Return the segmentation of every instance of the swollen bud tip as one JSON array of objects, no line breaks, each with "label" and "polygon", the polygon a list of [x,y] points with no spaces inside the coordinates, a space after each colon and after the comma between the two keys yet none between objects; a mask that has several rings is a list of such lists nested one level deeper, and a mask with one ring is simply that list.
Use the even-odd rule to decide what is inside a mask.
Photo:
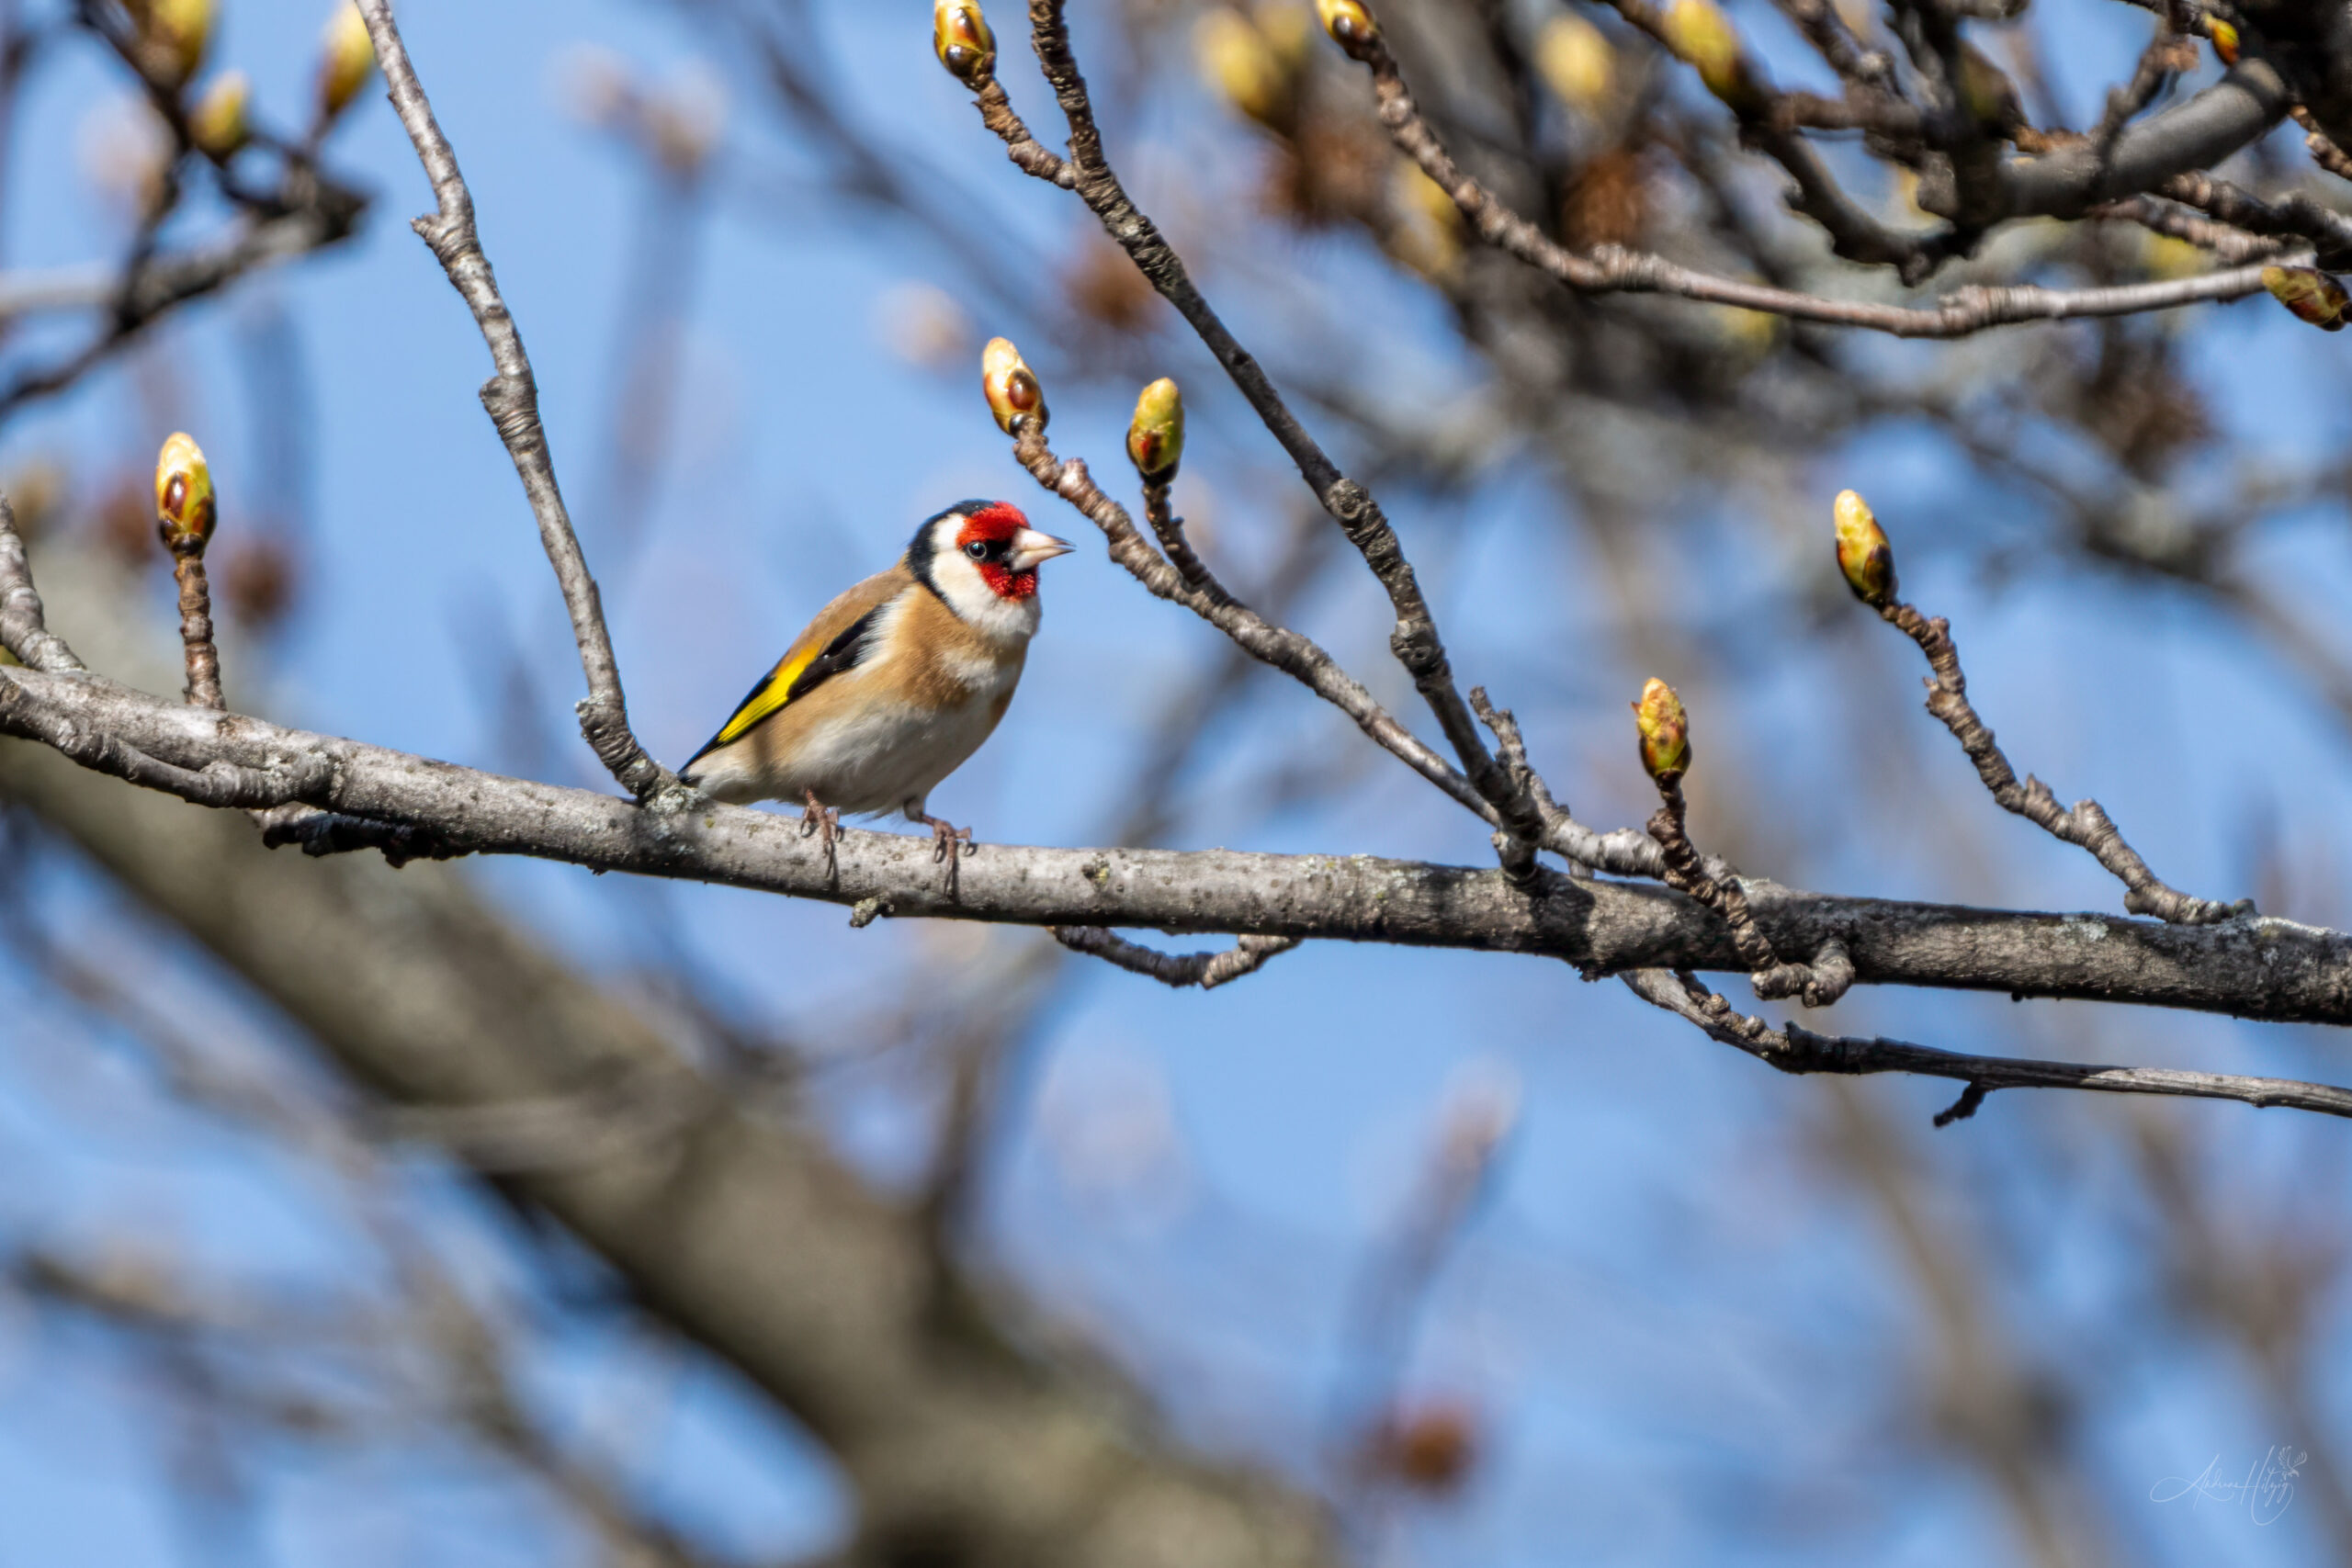
[{"label": "swollen bud tip", "polygon": [[2311,267],[2273,265],[2264,266],[2261,276],[2266,288],[2298,318],[2328,332],[2342,330],[2352,318],[2352,299],[2342,283],[2332,275]]},{"label": "swollen bud tip", "polygon": [[318,97],[321,123],[331,123],[343,113],[366,84],[376,64],[373,42],[358,7],[345,0],[333,14],[322,34]]},{"label": "swollen bud tip", "polygon": [[176,548],[187,541],[199,550],[213,534],[216,518],[216,501],[208,465],[200,448],[187,433],[175,433],[162,446],[155,472],[155,496],[159,532],[166,545]]},{"label": "swollen bud tip", "polygon": [[208,50],[216,13],[215,0],[152,0],[143,9],[141,40],[152,72],[177,86],[195,76]]},{"label": "swollen bud tip", "polygon": [[188,116],[189,137],[198,150],[215,160],[225,160],[245,145],[251,135],[248,118],[250,83],[243,70],[231,70],[217,77],[206,90]]},{"label": "swollen bud tip", "polygon": [[1632,705],[1635,713],[1643,767],[1657,783],[1662,785],[1679,780],[1690,762],[1687,716],[1677,694],[1663,682],[1653,677],[1646,682],[1639,700]]},{"label": "swollen bud tip", "polygon": [[1148,481],[1164,481],[1172,478],[1182,458],[1184,440],[1184,414],[1180,390],[1175,380],[1162,377],[1145,387],[1138,397],[1126,441],[1127,451],[1140,476]]},{"label": "swollen bud tip", "polygon": [[978,91],[992,78],[996,55],[995,39],[979,6],[972,0],[934,0],[934,51],[944,68],[971,89]]},{"label": "swollen bud tip", "polygon": [[2217,17],[2208,19],[2210,39],[2215,55],[2224,66],[2234,66],[2238,62],[2240,51],[2240,42],[2238,31],[2231,23]]},{"label": "swollen bud tip", "polygon": [[1896,589],[1896,576],[1890,542],[1869,506],[1856,491],[1848,489],[1838,495],[1834,503],[1836,554],[1840,570],[1855,597],[1877,609],[1892,604]]},{"label": "swollen bud tip", "polygon": [[1042,432],[1049,416],[1040,385],[1013,344],[1002,337],[994,337],[984,347],[982,355],[983,389],[991,412],[1001,430],[1016,435],[1015,422],[1024,418],[1033,421],[1035,430]]},{"label": "swollen bud tip", "polygon": [[1360,0],[1315,0],[1317,17],[1329,35],[1353,59],[1366,60],[1379,41],[1379,30],[1376,23]]},{"label": "swollen bud tip", "polygon": [[1736,104],[1747,95],[1748,83],[1740,38],[1732,22],[1712,0],[1675,0],[1664,17],[1664,32],[1673,52],[1696,69],[1703,84],[1718,97]]}]

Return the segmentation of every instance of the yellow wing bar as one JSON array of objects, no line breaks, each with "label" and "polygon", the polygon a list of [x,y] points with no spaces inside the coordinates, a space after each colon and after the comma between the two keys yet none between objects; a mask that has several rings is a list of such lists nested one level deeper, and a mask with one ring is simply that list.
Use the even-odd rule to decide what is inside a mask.
[{"label": "yellow wing bar", "polygon": [[751,692],[705,750],[730,743],[763,720],[786,705],[791,697],[795,682],[810,663],[818,658],[820,650],[812,646],[797,656],[780,661],[764,680]]}]

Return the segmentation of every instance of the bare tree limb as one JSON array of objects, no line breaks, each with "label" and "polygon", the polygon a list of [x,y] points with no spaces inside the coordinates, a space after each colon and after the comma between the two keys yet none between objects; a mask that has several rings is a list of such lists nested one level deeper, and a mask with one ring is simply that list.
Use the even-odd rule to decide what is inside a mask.
[{"label": "bare tree limb", "polygon": [[359,0],[392,101],[435,191],[437,211],[412,221],[470,309],[498,371],[480,395],[515,465],[566,602],[590,694],[577,706],[583,736],[621,785],[640,801],[682,792],[673,774],[646,753],[629,728],[621,680],[595,581],[590,573],[560,491],[538,408],[535,378],[518,331],[479,241],[471,196],[401,42],[389,0]]},{"label": "bare tree limb", "polygon": [[[1532,886],[1515,886],[1501,872],[1364,857],[981,845],[965,863],[957,895],[940,886],[930,840],[853,830],[842,834],[837,877],[793,819],[731,806],[663,816],[606,795],[515,780],[355,742],[169,704],[96,677],[0,668],[0,733],[42,740],[61,730],[105,740],[85,750],[97,769],[208,803],[250,806],[295,797],[356,818],[410,825],[452,852],[521,854],[588,867],[723,884],[870,908],[877,915],[1344,940],[1548,954],[1600,976],[1644,966],[1747,971],[1727,928],[1697,904],[1664,889],[1539,873]],[[2098,916],[2030,913],[1812,894],[1742,878],[1752,916],[1778,951],[1817,953],[1834,940],[1848,949],[1857,981],[2169,1006],[2282,1021],[2352,1023],[2352,936],[2273,919],[2244,918],[2197,928]],[[215,765],[263,784],[232,791],[210,784]]]}]

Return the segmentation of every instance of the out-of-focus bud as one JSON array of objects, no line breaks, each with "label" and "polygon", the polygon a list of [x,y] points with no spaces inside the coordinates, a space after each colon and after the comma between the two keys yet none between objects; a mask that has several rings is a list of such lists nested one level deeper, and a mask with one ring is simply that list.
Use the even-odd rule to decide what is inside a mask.
[{"label": "out-of-focus bud", "polygon": [[934,0],[934,51],[944,68],[975,92],[992,78],[996,54],[995,38],[978,5],[972,0]]},{"label": "out-of-focus bud", "polygon": [[215,160],[226,160],[245,145],[251,134],[248,118],[250,81],[242,70],[231,70],[217,77],[203,93],[188,118],[189,136],[198,150]]},{"label": "out-of-focus bud", "polygon": [[2022,115],[2018,91],[2007,74],[1974,45],[1963,41],[1961,52],[1960,96],[1963,106],[1981,125],[1996,129],[2014,124]]},{"label": "out-of-focus bud", "polygon": [[149,0],[141,26],[141,43],[152,73],[177,86],[196,75],[208,51],[216,13],[215,0]]},{"label": "out-of-focus bud", "polygon": [[1724,13],[1711,0],[1675,0],[1663,19],[1668,42],[1677,56],[1692,65],[1708,89],[1720,98],[1736,105],[1752,95],[1738,32]]},{"label": "out-of-focus bud", "polygon": [[1001,431],[1015,434],[1015,421],[1026,416],[1041,433],[1049,415],[1040,385],[1013,344],[1002,337],[994,337],[984,346],[982,356],[983,384],[988,404]]},{"label": "out-of-focus bud", "polygon": [[1836,552],[1840,570],[1857,598],[1877,609],[1892,604],[1898,585],[1889,539],[1869,506],[1856,491],[1848,489],[1837,495],[1834,504]]},{"label": "out-of-focus bud", "polygon": [[1687,770],[1690,758],[1686,713],[1676,693],[1663,682],[1652,677],[1645,682],[1640,700],[1634,704],[1640,740],[1640,756],[1645,771],[1661,786],[1679,779]]},{"label": "out-of-focus bud", "polygon": [[1598,117],[1609,103],[1615,78],[1614,51],[1600,28],[1575,13],[1562,12],[1546,23],[1535,39],[1535,63],[1545,83],[1566,106],[1589,117]]},{"label": "out-of-focus bud", "polygon": [[1463,248],[1464,219],[1451,196],[1410,160],[1400,156],[1396,162],[1392,190],[1402,220],[1389,241],[1393,254],[1414,270],[1432,281],[1445,281],[1455,274]]},{"label": "out-of-focus bud", "polygon": [[1367,59],[1379,39],[1379,29],[1367,8],[1358,0],[1316,0],[1317,16],[1329,35],[1353,59]]},{"label": "out-of-focus bud", "polygon": [[2233,25],[2217,17],[2209,18],[2209,35],[2214,53],[2224,66],[2233,66],[2238,62],[2240,49],[2239,34]]},{"label": "out-of-focus bud", "polygon": [[1195,26],[1193,39],[1197,64],[1204,81],[1243,114],[1261,123],[1279,129],[1290,106],[1294,73],[1263,30],[1250,19],[1230,9],[1217,8],[1205,12]]},{"label": "out-of-focus bud", "polygon": [[2352,316],[2352,299],[2338,278],[2312,267],[2267,265],[2262,271],[2262,282],[2272,295],[2301,320],[2330,332],[2342,330]]},{"label": "out-of-focus bud", "polygon": [[376,66],[373,43],[358,7],[345,0],[336,7],[323,32],[318,82],[318,107],[321,125],[333,123],[357,96]]},{"label": "out-of-focus bud", "polygon": [[217,506],[208,464],[195,440],[185,433],[175,433],[162,445],[153,479],[158,528],[166,545],[177,549],[187,543],[200,550],[214,532]]},{"label": "out-of-focus bud", "polygon": [[1141,389],[1126,439],[1127,451],[1140,476],[1148,481],[1164,482],[1172,478],[1181,461],[1184,441],[1184,412],[1178,385],[1172,378],[1160,378]]},{"label": "out-of-focus bud", "polygon": [[1395,1410],[1383,1422],[1374,1445],[1376,1464],[1393,1480],[1419,1491],[1442,1496],[1456,1491],[1471,1473],[1478,1459],[1478,1416],[1464,1402],[1445,1399]]},{"label": "out-of-focus bud", "polygon": [[35,541],[57,517],[66,495],[67,480],[64,469],[51,458],[37,457],[0,476],[0,493],[10,501],[18,533],[28,542]]}]

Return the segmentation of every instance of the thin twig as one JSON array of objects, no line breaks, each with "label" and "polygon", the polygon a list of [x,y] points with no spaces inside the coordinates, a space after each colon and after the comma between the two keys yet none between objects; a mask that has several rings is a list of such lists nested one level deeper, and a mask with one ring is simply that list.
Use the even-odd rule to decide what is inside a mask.
[{"label": "thin twig", "polygon": [[[1531,801],[1511,792],[1456,685],[1431,612],[1393,527],[1366,487],[1343,474],[1294,415],[1256,359],[1238,343],[1192,280],[1182,258],[1132,200],[1109,164],[1086,85],[1071,51],[1061,0],[1030,0],[1032,40],[1070,131],[1068,180],[1057,167],[1049,178],[1077,193],[1142,274],[1192,326],[1295,465],[1324,510],[1339,524],[1388,595],[1396,621],[1390,646],[1437,720],[1472,787],[1491,810],[1480,812],[1520,839],[1532,841],[1541,829]],[[982,104],[983,118],[1019,157],[1021,141],[1033,140],[1010,107],[993,108],[994,99]]]},{"label": "thin twig", "polygon": [[1195,987],[1209,990],[1255,972],[1272,957],[1298,946],[1301,939],[1291,937],[1242,936],[1233,947],[1223,952],[1183,954],[1164,953],[1121,938],[1103,927],[1048,927],[1051,935],[1066,949],[1101,958],[1116,966],[1178,988]]},{"label": "thin twig", "polygon": [[498,371],[480,394],[517,470],[564,596],[589,692],[577,707],[583,736],[621,785],[642,802],[682,790],[673,774],[646,753],[629,728],[622,683],[595,581],[591,575],[560,494],[538,410],[535,378],[517,328],[502,297],[478,236],[472,197],[403,46],[389,0],[359,0],[396,112],[413,142],[435,193],[438,210],[411,223],[433,252],[473,314]]},{"label": "thin twig", "polygon": [[5,493],[0,495],[0,646],[29,669],[55,673],[80,671],[85,668],[62,639],[46,628],[44,607],[33,583],[24,542],[17,528],[13,508]]},{"label": "thin twig", "polygon": [[2264,292],[2260,265],[2185,278],[2079,289],[2051,289],[2033,285],[1973,286],[1956,289],[1928,308],[1838,300],[1700,272],[1651,254],[1604,244],[1585,254],[1569,250],[1518,214],[1459,167],[1421,115],[1385,48],[1371,62],[1379,113],[1396,145],[1453,199],[1479,238],[1572,288],[1587,293],[1658,293],[1822,323],[1868,329],[1906,338],[1957,338],[1996,326],[2030,321],[2135,314],[2208,301],[2234,299]]},{"label": "thin twig", "polygon": [[1975,1055],[1883,1038],[1834,1037],[1818,1034],[1793,1024],[1776,1031],[1755,1018],[1737,1013],[1689,974],[1645,968],[1623,976],[1636,995],[1690,1021],[1716,1041],[1734,1046],[1786,1073],[1861,1075],[1899,1072],[1961,1081],[1970,1086],[1957,1104],[1935,1117],[1938,1127],[1972,1116],[1992,1089],[2036,1088],[2234,1100],[2263,1108],[2287,1108],[2352,1118],[2352,1089],[2305,1081],[2171,1069]]},{"label": "thin twig", "polygon": [[1890,601],[1878,613],[1917,644],[1932,669],[1927,709],[1951,729],[1997,803],[2066,842],[2082,847],[2127,886],[2126,909],[2179,924],[2211,924],[2254,912],[2250,902],[2224,903],[2183,894],[2161,881],[2124,840],[2096,799],[2079,800],[2070,811],[2060,807],[2047,785],[2030,774],[2021,784],[2004,753],[1966,697],[1966,683],[1946,619],[1925,617],[1907,603]]}]

